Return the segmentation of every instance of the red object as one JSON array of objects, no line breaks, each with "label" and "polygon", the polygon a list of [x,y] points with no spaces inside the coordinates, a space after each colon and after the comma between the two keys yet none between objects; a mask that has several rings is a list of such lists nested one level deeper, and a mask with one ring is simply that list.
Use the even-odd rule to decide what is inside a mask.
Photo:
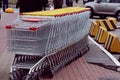
[{"label": "red object", "polygon": [[40,18],[24,18],[21,20],[29,22],[40,22],[44,20]]},{"label": "red object", "polygon": [[39,28],[32,27],[30,28],[29,29],[29,30],[34,31],[35,31]]},{"label": "red object", "polygon": [[6,28],[7,29],[12,29],[11,25],[7,25]]}]

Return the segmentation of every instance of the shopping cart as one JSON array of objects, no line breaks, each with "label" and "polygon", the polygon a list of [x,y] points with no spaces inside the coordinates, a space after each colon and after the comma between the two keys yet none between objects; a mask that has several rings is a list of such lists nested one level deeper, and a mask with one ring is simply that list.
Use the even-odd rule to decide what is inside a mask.
[{"label": "shopping cart", "polygon": [[12,65],[11,66],[10,76],[10,80],[37,80],[41,78],[46,74],[47,74],[51,77],[59,70],[67,65],[76,59],[81,56],[89,50],[88,41],[87,34],[88,36],[88,29],[90,24],[89,17],[89,12],[88,10],[86,11],[81,11],[67,14],[61,15],[62,14],[55,16],[57,15],[50,17],[52,16],[23,16],[20,18],[19,18],[7,26],[6,27],[8,35],[8,50],[15,54]]}]

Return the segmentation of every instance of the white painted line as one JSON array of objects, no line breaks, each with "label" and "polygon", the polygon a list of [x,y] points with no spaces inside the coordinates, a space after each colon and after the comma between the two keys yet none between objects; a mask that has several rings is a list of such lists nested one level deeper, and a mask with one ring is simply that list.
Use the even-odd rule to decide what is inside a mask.
[{"label": "white painted line", "polygon": [[102,50],[114,63],[118,66],[120,66],[120,62],[109,52],[105,49],[103,48],[105,47],[103,47],[96,42],[89,36],[88,37],[89,39]]},{"label": "white painted line", "polygon": [[120,29],[120,26],[117,26],[118,29]]}]

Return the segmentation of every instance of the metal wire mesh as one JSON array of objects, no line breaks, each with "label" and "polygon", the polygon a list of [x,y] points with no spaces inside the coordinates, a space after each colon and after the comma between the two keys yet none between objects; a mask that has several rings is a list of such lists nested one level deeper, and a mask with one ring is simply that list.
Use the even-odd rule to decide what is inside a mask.
[{"label": "metal wire mesh", "polygon": [[[20,76],[24,77],[20,79],[31,80],[36,80],[38,79],[38,75],[41,75],[43,70],[50,70],[51,72],[51,74],[53,74],[61,68],[68,64],[80,56],[85,53],[89,50],[88,45],[87,36],[90,23],[89,18],[89,11],[84,11],[86,12],[81,12],[67,15],[54,17],[42,17],[42,21],[35,22],[31,22],[23,21],[23,19],[24,17],[21,18],[16,20],[8,26],[5,28],[7,28],[8,38],[8,50],[13,52],[15,55],[13,62],[12,67],[10,78],[12,80],[12,79],[15,80],[19,79]],[[20,75],[18,77],[17,72],[22,72],[21,71],[21,69],[28,70],[26,74]],[[41,18],[41,17],[37,17],[40,18]],[[27,74],[28,72],[28,76]]]},{"label": "metal wire mesh", "polygon": [[[41,22],[26,22],[21,20],[23,19],[18,19],[12,23],[10,24],[12,28],[13,29],[7,29],[8,35],[8,49],[11,51],[16,53],[17,54],[21,54],[38,55],[42,55],[49,54],[55,51],[60,49],[61,48],[71,44],[81,39],[84,35],[88,33],[88,16],[85,16],[89,14],[86,10],[86,12],[72,15],[68,15],[61,17],[46,19]],[[29,29],[34,28],[37,30],[32,31]]]}]

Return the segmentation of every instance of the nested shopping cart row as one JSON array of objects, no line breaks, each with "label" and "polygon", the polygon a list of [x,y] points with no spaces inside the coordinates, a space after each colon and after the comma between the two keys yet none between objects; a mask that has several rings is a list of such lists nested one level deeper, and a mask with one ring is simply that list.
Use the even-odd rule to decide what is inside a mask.
[{"label": "nested shopping cart row", "polygon": [[[23,16],[20,18],[19,18],[10,24],[6,26],[8,36],[7,41],[8,39],[8,50],[13,52],[15,54],[11,68],[10,75],[10,80],[32,80],[36,80],[41,77],[45,73],[51,76],[52,76],[60,69],[64,67],[68,64],[76,59],[85,53],[89,50],[88,41],[88,37],[87,39],[89,26],[90,25],[89,16],[89,10],[87,9],[88,10],[79,11],[72,13],[62,15],[61,13],[59,17],[59,15],[54,17],[47,17],[47,20],[45,15],[45,17],[37,16],[39,17],[29,16]],[[36,22],[36,17],[39,20],[37,21]],[[31,21],[32,17],[34,19]]]},{"label": "nested shopping cart row", "polygon": [[[44,55],[55,51],[55,50],[65,46],[81,38],[83,35],[88,33],[89,32],[85,31],[89,29],[85,26],[89,26],[85,23],[89,22],[86,20],[88,19],[87,16],[84,16],[88,14],[87,12],[84,12],[84,14],[82,13],[73,15],[63,16],[65,17],[54,18],[47,20],[46,20],[42,22],[26,22],[21,20],[23,19],[19,19],[10,24],[11,25],[6,26],[8,37],[8,50],[16,53],[23,54],[39,55]],[[84,15],[82,16],[79,15]],[[82,19],[83,18],[85,19]],[[80,35],[82,36],[79,36]]]}]

